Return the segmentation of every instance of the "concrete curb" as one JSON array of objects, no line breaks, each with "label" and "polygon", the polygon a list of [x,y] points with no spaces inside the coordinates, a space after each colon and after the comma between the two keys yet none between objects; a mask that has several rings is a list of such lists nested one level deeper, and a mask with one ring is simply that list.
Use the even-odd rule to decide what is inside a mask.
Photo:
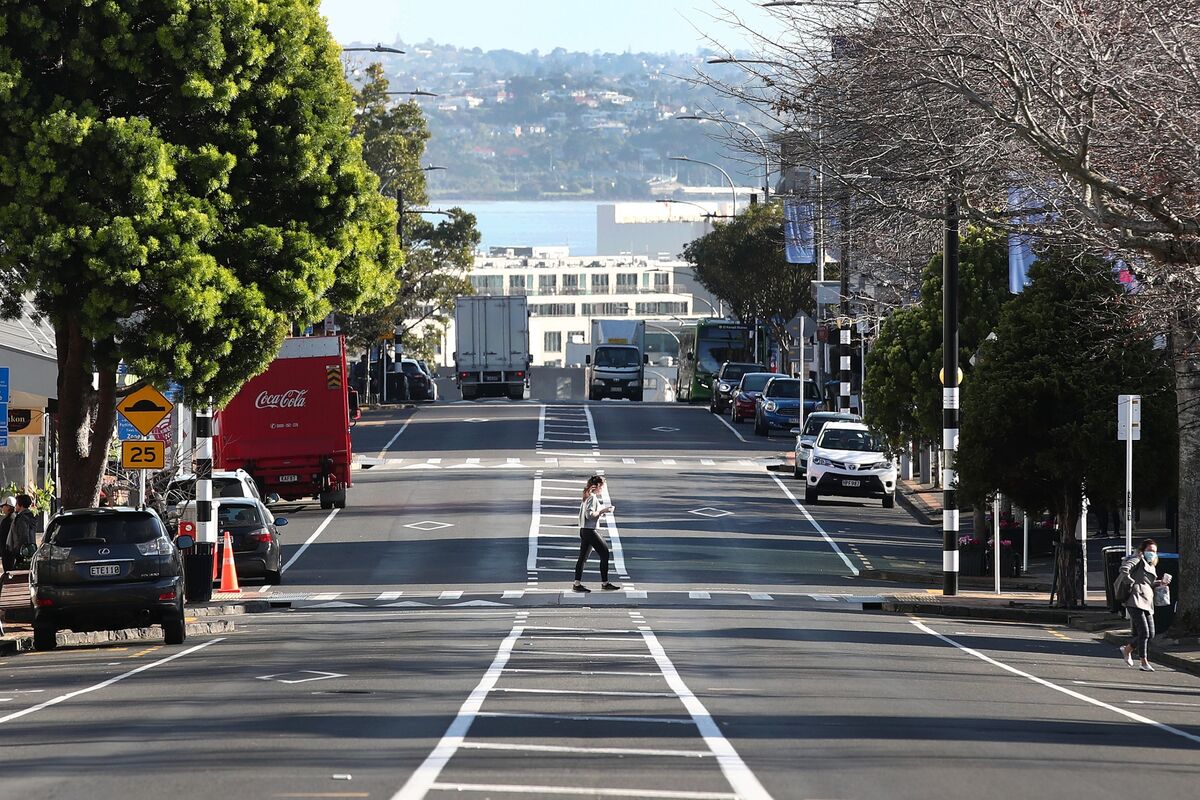
[{"label": "concrete curb", "polygon": [[[272,610],[270,602],[264,599],[253,599],[240,602],[219,601],[208,603],[189,604],[185,605],[185,611],[188,616],[226,616],[268,612]],[[29,606],[6,609],[3,619],[7,622],[30,624],[33,619],[33,608]]]},{"label": "concrete curb", "polygon": [[[1181,671],[1200,676],[1200,649],[1195,641],[1189,643],[1187,654],[1166,649],[1159,643],[1152,641],[1150,645],[1150,652],[1154,657],[1154,661]],[[1130,635],[1127,630],[1122,632],[1114,631],[1107,631],[1104,635],[1103,640],[1110,644],[1119,646],[1128,643]]]},{"label": "concrete curb", "polygon": [[914,500],[907,492],[901,490],[895,493],[896,501],[906,510],[921,524],[929,526],[941,526],[940,515],[939,519],[935,520],[924,506],[924,504]]},{"label": "concrete curb", "polygon": [[1107,612],[1082,612],[1077,610],[1046,607],[1042,608],[1023,606],[1004,606],[942,603],[938,602],[917,602],[893,599],[882,602],[882,610],[886,612],[931,616],[947,616],[964,618],[1066,625],[1075,627],[1077,623],[1091,624],[1111,615]]},{"label": "concrete curb", "polygon": [[[861,569],[859,579],[903,583],[914,583],[922,585],[943,586],[944,578],[941,572],[932,572],[896,570]],[[1051,592],[1051,584],[1038,581],[1007,578],[1002,578],[1002,589],[1009,591],[1038,592]],[[959,575],[959,585],[963,587],[990,590],[993,586],[993,579],[989,576],[965,576]]]},{"label": "concrete curb", "polygon": [[[58,632],[57,643],[59,647],[76,645],[94,645],[119,642],[163,641],[163,629],[156,625],[151,627],[82,633],[68,632]],[[229,620],[216,620],[188,622],[185,626],[187,636],[198,636],[234,632],[235,624]],[[0,639],[0,655],[12,655],[33,650],[33,635],[29,634],[12,638]]]}]

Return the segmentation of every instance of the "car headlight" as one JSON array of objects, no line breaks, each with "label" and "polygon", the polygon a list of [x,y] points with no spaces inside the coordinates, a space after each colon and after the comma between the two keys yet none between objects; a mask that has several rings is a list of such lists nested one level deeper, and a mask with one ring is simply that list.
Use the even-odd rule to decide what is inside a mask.
[{"label": "car headlight", "polygon": [[891,461],[881,461],[871,464],[867,465],[866,469],[871,470],[886,470],[891,468]]},{"label": "car headlight", "polygon": [[592,384],[593,385],[603,385],[604,381],[600,379],[593,379]]},{"label": "car headlight", "polygon": [[718,385],[719,391],[724,392],[728,392],[731,390],[731,386],[728,384],[723,382]]},{"label": "car headlight", "polygon": [[819,466],[831,466],[834,464],[831,460],[821,457],[814,456],[812,459],[812,463]]},{"label": "car headlight", "polygon": [[773,401],[767,401],[764,405],[765,410],[769,412],[774,412],[778,409],[778,405]]}]

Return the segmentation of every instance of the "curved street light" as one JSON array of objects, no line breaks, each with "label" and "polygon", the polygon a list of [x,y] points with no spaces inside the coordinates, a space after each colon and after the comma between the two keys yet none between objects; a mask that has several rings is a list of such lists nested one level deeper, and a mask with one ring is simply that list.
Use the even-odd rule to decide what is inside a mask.
[{"label": "curved street light", "polygon": [[404,91],[387,91],[383,94],[390,95],[403,95],[421,97],[438,97],[439,94],[423,90]]},{"label": "curved street light", "polygon": [[730,185],[733,204],[732,215],[736,216],[737,209],[736,186],[730,175],[722,168],[716,164],[709,162],[691,158],[686,156],[675,156],[668,159],[674,161],[702,164],[718,170],[723,175]]},{"label": "curved street light", "polygon": [[743,122],[704,115],[689,114],[676,116],[676,120],[706,121],[737,126],[746,130],[758,141],[764,157],[764,180],[763,191],[764,203],[769,200],[769,188],[771,171],[769,154],[762,136],[748,124]]},{"label": "curved street light", "polygon": [[655,202],[666,204],[670,204],[674,203],[690,205],[700,209],[706,213],[701,215],[703,219],[725,218],[729,218],[731,215],[720,215],[710,211],[703,205],[695,202],[683,200],[671,199],[659,199]]}]

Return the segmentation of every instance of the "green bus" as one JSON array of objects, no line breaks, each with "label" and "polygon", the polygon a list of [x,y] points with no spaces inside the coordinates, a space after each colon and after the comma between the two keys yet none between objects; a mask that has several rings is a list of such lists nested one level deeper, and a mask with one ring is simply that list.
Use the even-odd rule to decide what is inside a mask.
[{"label": "green bus", "polygon": [[754,331],[753,326],[719,319],[705,318],[697,320],[680,331],[680,360],[677,399],[683,402],[707,401],[711,399],[713,381],[722,364],[727,361],[766,363],[762,356],[768,350],[765,332],[761,331],[758,340],[759,358],[755,357]]}]

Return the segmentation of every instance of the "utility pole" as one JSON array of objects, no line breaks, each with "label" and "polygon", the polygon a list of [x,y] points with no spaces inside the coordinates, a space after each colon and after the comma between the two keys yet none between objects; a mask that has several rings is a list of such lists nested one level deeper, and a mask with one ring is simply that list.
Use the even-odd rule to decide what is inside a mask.
[{"label": "utility pole", "polygon": [[959,214],[957,202],[952,191],[948,191],[946,201],[943,262],[943,365],[942,373],[943,393],[943,557],[944,596],[957,596],[959,567],[958,554],[959,512],[956,493],[957,476],[955,462],[959,433],[959,373],[958,360],[959,338],[958,326],[959,280]]}]

